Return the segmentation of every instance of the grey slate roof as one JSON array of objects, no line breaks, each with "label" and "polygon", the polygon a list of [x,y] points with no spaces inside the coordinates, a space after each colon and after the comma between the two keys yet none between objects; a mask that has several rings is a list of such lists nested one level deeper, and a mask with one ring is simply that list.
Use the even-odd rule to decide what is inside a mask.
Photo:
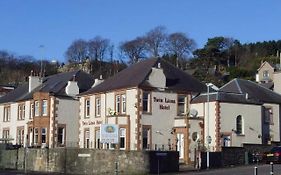
[{"label": "grey slate roof", "polygon": [[[214,94],[210,95],[210,101],[212,101],[216,100],[222,102],[244,103],[251,104],[259,104],[268,103],[281,104],[281,95],[266,88],[261,86],[258,84],[248,80],[238,79],[236,78],[229,82],[219,89],[219,91]],[[208,95],[204,94],[197,97],[192,100],[192,103],[206,102],[207,100],[207,96]],[[246,94],[248,94],[248,98],[246,98]]]},{"label": "grey slate roof", "polygon": [[81,93],[87,90],[91,87],[94,82],[94,80],[92,76],[80,70],[76,71],[61,73],[53,75],[43,78],[43,81],[41,85],[37,87],[32,91],[28,93],[28,82],[23,84],[24,85],[20,86],[6,95],[0,98],[0,103],[4,103],[20,101],[27,100],[33,98],[33,94],[36,92],[46,92],[51,93],[55,96],[68,96],[65,92],[65,88],[68,82],[68,81],[72,80],[74,76],[79,88],[80,92]]},{"label": "grey slate roof", "polygon": [[84,95],[115,90],[124,88],[137,87],[152,87],[146,81],[150,73],[152,68],[156,66],[159,62],[164,73],[166,77],[166,85],[168,90],[182,91],[199,92],[206,91],[206,86],[196,79],[184,72],[162,59],[156,58],[151,58],[153,59],[148,59],[135,64],[125,69],[118,73],[114,76],[109,78],[100,84],[79,95]]}]

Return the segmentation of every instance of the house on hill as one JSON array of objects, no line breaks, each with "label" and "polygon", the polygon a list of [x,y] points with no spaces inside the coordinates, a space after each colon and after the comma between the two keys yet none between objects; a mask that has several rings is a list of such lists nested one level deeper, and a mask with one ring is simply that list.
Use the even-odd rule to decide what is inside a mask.
[{"label": "house on hill", "polygon": [[62,73],[42,78],[34,75],[29,75],[29,81],[6,95],[0,98],[0,136],[3,142],[8,142],[19,145],[30,147],[68,147],[77,146],[78,140],[78,125],[79,105],[79,101],[76,97],[77,94],[84,92],[91,88],[91,87],[94,82],[92,76],[82,71],[73,71],[71,72]]},{"label": "house on hill", "polygon": [[[163,60],[163,59],[154,58],[137,63],[118,73],[114,76],[98,84],[94,84],[90,90],[80,94],[79,146],[83,148],[108,149],[133,150],[178,150],[180,159],[186,163],[194,161],[194,150],[190,149],[190,145],[198,143],[196,141],[203,135],[203,119],[194,119],[189,116],[190,102],[192,95],[206,91],[206,86],[191,76]],[[115,145],[110,143],[101,143],[100,137],[101,124],[116,124],[119,128],[119,144]]]},{"label": "house on hill", "polygon": [[[280,113],[281,95],[278,94],[258,84],[248,80],[238,79],[234,79],[222,87],[217,91],[213,91],[209,93],[202,94],[191,101],[191,109],[197,111],[199,117],[204,118],[205,126],[204,134],[205,136],[209,135],[211,137],[209,147],[211,151],[220,151],[222,146],[229,146],[240,147],[244,144],[269,144],[273,142],[280,143]],[[205,145],[208,145],[207,140],[205,140]]]}]

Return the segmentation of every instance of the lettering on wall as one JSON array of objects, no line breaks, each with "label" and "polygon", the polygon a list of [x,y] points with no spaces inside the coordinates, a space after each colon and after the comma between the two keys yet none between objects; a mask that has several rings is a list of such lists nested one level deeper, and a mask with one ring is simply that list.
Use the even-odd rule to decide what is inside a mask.
[{"label": "lettering on wall", "polygon": [[82,125],[85,126],[94,125],[98,125],[102,124],[102,121],[82,121]]},{"label": "lettering on wall", "polygon": [[170,106],[171,102],[173,104],[177,102],[173,99],[165,98],[163,98],[153,97],[153,102],[158,103],[162,103],[160,104],[159,105],[159,109],[162,110],[170,110]]}]

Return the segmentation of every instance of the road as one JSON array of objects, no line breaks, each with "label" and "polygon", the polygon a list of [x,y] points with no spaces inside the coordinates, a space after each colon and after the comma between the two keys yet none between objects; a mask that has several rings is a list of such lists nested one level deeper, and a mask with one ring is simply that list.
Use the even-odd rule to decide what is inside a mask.
[{"label": "road", "polygon": [[[254,165],[235,167],[228,168],[214,169],[198,171],[187,172],[183,172],[177,173],[180,175],[188,175],[192,174],[197,175],[254,175],[254,172],[255,166],[258,167],[258,175],[270,175],[270,165],[268,164],[264,164],[260,165]],[[274,167],[274,175],[281,175],[281,164],[275,164]]]}]

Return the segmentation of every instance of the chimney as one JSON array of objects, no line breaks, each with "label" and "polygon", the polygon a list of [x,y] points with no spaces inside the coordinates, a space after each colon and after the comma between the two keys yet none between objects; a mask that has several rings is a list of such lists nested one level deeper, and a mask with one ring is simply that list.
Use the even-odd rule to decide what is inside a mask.
[{"label": "chimney", "polygon": [[41,81],[40,77],[33,74],[33,71],[31,71],[31,75],[29,77],[29,92],[30,92],[34,89],[40,85],[41,85],[42,82]]},{"label": "chimney", "polygon": [[247,92],[245,95],[245,99],[248,100],[249,98],[249,96]]},{"label": "chimney", "polygon": [[166,87],[166,77],[162,68],[161,69],[161,65],[159,62],[156,67],[153,67],[150,74],[148,78],[148,82],[154,87],[158,88],[160,90],[164,90]]},{"label": "chimney", "polygon": [[94,84],[91,86],[94,87],[98,85],[104,81],[102,75],[100,75],[100,77],[95,79]]},{"label": "chimney", "polygon": [[72,96],[73,97],[79,94],[79,90],[78,83],[77,83],[75,75],[74,74],[72,80],[68,81],[68,83],[65,89],[65,91],[68,96]]}]

